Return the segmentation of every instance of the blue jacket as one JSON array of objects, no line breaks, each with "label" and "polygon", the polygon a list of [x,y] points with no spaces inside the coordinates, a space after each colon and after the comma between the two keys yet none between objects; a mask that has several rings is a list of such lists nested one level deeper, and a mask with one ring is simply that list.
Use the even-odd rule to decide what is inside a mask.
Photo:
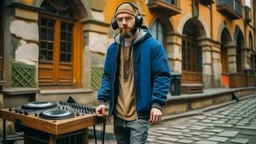
[{"label": "blue jacket", "polygon": [[[156,40],[152,36],[150,32],[147,27],[142,26],[139,33],[133,44],[134,66],[134,77],[135,85],[134,83],[135,91],[135,96],[136,110],[138,118],[144,118],[148,119],[150,116],[150,111],[152,107],[160,108],[166,103],[167,95],[170,85],[170,70],[167,57],[164,49],[162,45]],[[104,71],[102,79],[102,84],[100,89],[98,93],[98,99],[100,103],[105,102],[109,100],[109,116],[112,116],[115,112],[115,106],[117,101],[119,80],[119,76],[117,75],[119,70],[120,54],[120,33],[115,38],[115,42],[112,43],[108,49],[105,62]]]}]

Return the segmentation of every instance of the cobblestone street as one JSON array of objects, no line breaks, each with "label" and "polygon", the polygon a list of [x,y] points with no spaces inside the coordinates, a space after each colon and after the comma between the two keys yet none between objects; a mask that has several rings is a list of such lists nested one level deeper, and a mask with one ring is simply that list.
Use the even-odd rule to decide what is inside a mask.
[{"label": "cobblestone street", "polygon": [[[177,121],[173,120],[162,122],[159,124],[151,126],[149,133],[148,142],[150,144],[256,144],[256,97],[250,98],[231,105],[204,113],[200,115],[182,119]],[[108,140],[104,142],[107,144],[115,144],[115,141],[111,140]],[[90,140],[90,144],[95,143],[94,140]],[[99,140],[98,143],[102,143]]]},{"label": "cobblestone street", "polygon": [[248,144],[256,144],[256,98],[250,98],[243,101],[230,105],[226,107],[205,113],[201,114],[203,115],[193,117],[178,124],[170,125],[166,122],[151,127],[149,134],[148,142],[154,144],[201,144],[227,144],[231,143]]}]

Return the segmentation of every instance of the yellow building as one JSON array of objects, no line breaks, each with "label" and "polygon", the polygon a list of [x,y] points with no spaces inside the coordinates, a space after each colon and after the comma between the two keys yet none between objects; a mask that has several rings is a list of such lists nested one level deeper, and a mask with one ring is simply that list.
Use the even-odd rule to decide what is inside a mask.
[{"label": "yellow building", "polygon": [[[255,86],[255,54],[256,50],[255,45],[255,1],[251,0],[165,0],[140,0],[134,1],[130,0],[138,5],[141,14],[144,18],[144,24],[150,27],[152,33],[165,47],[170,63],[171,71],[182,75],[181,84],[182,93],[194,93],[201,92],[203,88],[224,87],[236,88],[240,87]],[[106,21],[111,22],[115,8],[125,0],[114,1],[106,0],[105,6],[103,10]]]},{"label": "yellow building", "polygon": [[[0,84],[3,89],[3,93],[0,101],[5,104],[5,107],[18,105],[16,99],[20,100],[19,104],[34,100],[65,100],[70,96],[74,97],[79,103],[94,103],[96,95],[95,90],[99,88],[101,76],[105,58],[105,54],[109,45],[113,42],[113,38],[117,31],[113,31],[110,24],[116,7],[126,0],[7,0],[0,0],[0,8],[0,71]],[[172,73],[181,74],[181,87],[182,93],[200,93],[204,88],[227,87],[231,88],[255,86],[255,50],[256,33],[255,28],[256,19],[255,12],[256,2],[251,0],[156,0],[129,0],[137,5],[144,20],[144,24],[150,28],[152,35],[164,45],[168,56]]]}]

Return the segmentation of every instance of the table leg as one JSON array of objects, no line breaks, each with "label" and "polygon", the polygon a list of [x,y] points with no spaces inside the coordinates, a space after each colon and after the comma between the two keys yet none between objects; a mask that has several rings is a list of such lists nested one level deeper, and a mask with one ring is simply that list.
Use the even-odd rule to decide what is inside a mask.
[{"label": "table leg", "polygon": [[49,138],[49,144],[56,144],[56,136],[52,135],[50,135]]},{"label": "table leg", "polygon": [[24,144],[28,144],[28,138],[24,136]]},{"label": "table leg", "polygon": [[83,144],[88,144],[89,142],[88,138],[89,140],[88,132],[88,128],[86,128],[83,130],[82,137]]},{"label": "table leg", "polygon": [[6,144],[6,121],[7,120],[3,119],[3,144]]}]

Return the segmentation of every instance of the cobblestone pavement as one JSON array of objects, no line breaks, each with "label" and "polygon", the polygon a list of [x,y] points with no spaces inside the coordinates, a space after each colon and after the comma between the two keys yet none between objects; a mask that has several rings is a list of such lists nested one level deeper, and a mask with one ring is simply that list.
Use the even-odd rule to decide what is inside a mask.
[{"label": "cobblestone pavement", "polygon": [[168,123],[164,123],[150,127],[148,142],[150,144],[230,144],[234,143],[243,144],[256,144],[256,98],[250,98],[217,110],[207,112],[184,121],[178,124],[170,125]]},{"label": "cobblestone pavement", "polygon": [[[175,120],[166,121],[152,126],[149,131],[148,144],[256,144],[256,97],[250,98],[228,106],[203,113],[200,115],[195,116],[182,119],[175,122]],[[113,140],[105,140],[105,144],[114,144],[117,143]],[[93,144],[95,143],[94,139],[90,139],[88,144]],[[98,144],[102,144],[102,140],[98,140]],[[18,144],[22,144],[22,142],[18,142]]]}]

